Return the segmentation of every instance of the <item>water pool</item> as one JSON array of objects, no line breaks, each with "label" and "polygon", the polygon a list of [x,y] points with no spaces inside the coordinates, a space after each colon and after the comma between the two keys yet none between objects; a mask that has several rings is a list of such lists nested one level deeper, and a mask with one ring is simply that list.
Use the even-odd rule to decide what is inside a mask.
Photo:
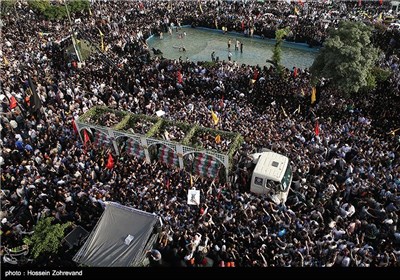
[{"label": "water pool", "polygon": [[[228,47],[228,40],[231,40],[230,51],[232,55],[231,59],[241,64],[256,65],[264,66],[268,64],[266,60],[271,59],[275,40],[245,37],[240,34],[231,33],[223,34],[221,30],[216,30],[201,28],[182,27],[177,33],[174,29],[171,35],[165,32],[162,39],[157,36],[153,36],[147,41],[150,48],[161,49],[165,58],[176,59],[180,57],[184,60],[187,58],[192,61],[211,61],[211,53],[215,51],[215,57],[219,57],[219,60],[223,60],[227,61],[229,52]],[[284,42],[282,50],[282,64],[286,67],[290,69],[294,67],[303,68],[309,68],[312,64],[318,52],[318,49],[310,48],[303,44],[290,43]],[[243,52],[235,49],[236,40],[243,42]],[[179,50],[183,45],[187,51]]]}]

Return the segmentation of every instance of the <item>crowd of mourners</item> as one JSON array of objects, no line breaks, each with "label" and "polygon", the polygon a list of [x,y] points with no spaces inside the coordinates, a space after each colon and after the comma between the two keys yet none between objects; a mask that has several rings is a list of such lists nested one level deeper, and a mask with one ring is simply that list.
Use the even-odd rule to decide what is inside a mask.
[{"label": "crowd of mourners", "polygon": [[[2,17],[1,117],[1,254],[23,244],[23,238],[32,234],[39,219],[50,216],[58,223],[72,222],[90,232],[98,221],[108,200],[160,215],[163,223],[155,248],[158,252],[151,262],[151,266],[166,266],[285,267],[289,266],[342,267],[374,267],[399,266],[400,250],[399,212],[400,208],[399,119],[400,104],[399,99],[399,30],[384,27],[374,33],[374,43],[384,51],[379,65],[393,72],[385,83],[379,83],[376,90],[353,98],[346,98],[334,88],[323,87],[315,105],[310,105],[310,74],[308,69],[285,69],[282,76],[276,76],[274,68],[238,64],[233,61],[218,61],[214,65],[166,59],[152,54],[145,41],[149,36],[157,34],[186,25],[216,28],[273,38],[276,29],[289,26],[291,31],[287,39],[321,46],[330,29],[343,20],[357,20],[375,25],[380,13],[390,10],[386,0],[382,6],[378,1],[347,2],[335,1],[313,1],[304,4],[266,1],[199,1],[173,1],[91,1],[91,16],[87,11],[71,15],[74,26],[80,40],[99,42],[99,29],[104,35],[105,52],[100,52],[98,44],[81,66],[64,55],[63,47],[70,33],[68,20],[47,20],[29,8],[25,1],[17,1],[14,11]],[[293,182],[286,204],[277,204],[264,196],[241,190],[237,183],[196,177],[192,185],[201,191],[201,205],[187,205],[187,195],[191,179],[188,172],[156,162],[148,163],[124,152],[118,157],[114,152],[115,166],[111,170],[106,168],[108,151],[87,142],[86,148],[72,126],[72,121],[95,105],[155,116],[162,109],[168,119],[241,133],[245,141],[237,158],[265,147],[288,156],[293,170]],[[71,252],[62,247],[57,254],[49,254],[34,261],[40,266],[75,266]],[[30,84],[34,84],[41,102],[31,98]],[[215,126],[210,114],[211,109],[219,116],[219,123]],[[315,134],[315,125],[318,120],[319,134]],[[182,76],[182,82],[177,81],[178,70]]]}]

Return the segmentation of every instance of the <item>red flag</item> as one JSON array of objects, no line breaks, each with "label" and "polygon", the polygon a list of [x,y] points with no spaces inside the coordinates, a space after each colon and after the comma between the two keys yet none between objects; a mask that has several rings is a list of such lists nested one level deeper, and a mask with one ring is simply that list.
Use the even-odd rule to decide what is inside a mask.
[{"label": "red flag", "polygon": [[84,130],[84,145],[86,149],[86,146],[87,142],[91,141],[90,140],[87,130]]},{"label": "red flag", "polygon": [[241,29],[244,30],[245,28],[245,24],[243,20],[241,22]]},{"label": "red flag", "polygon": [[26,96],[28,97],[25,97],[25,101],[28,106],[30,106],[30,96]]},{"label": "red flag", "polygon": [[257,80],[259,75],[258,69],[255,69],[254,73],[253,74],[253,80]]},{"label": "red flag", "polygon": [[178,83],[182,83],[182,72],[181,74],[180,70],[178,70],[177,75]]},{"label": "red flag", "polygon": [[222,187],[218,189],[218,193],[217,198],[219,200],[221,196],[222,191]]},{"label": "red flag", "polygon": [[315,126],[315,135],[318,136],[319,134],[319,124],[317,119]]},{"label": "red flag", "polygon": [[297,67],[294,67],[293,75],[295,79],[296,78],[298,74],[298,71]]},{"label": "red flag", "polygon": [[77,130],[76,124],[74,120],[72,120],[72,125],[75,132],[78,133],[78,128]]},{"label": "red flag", "polygon": [[144,9],[144,5],[140,0],[139,5],[139,9],[142,10]]},{"label": "red flag", "polygon": [[15,97],[13,95],[10,99],[10,109],[14,109],[17,105],[17,101]]},{"label": "red flag", "polygon": [[106,168],[112,170],[110,169],[114,168],[114,160],[111,154],[112,153],[109,153],[108,158],[107,165],[106,163]]},{"label": "red flag", "polygon": [[379,0],[379,5],[382,5],[383,4],[383,0]]}]

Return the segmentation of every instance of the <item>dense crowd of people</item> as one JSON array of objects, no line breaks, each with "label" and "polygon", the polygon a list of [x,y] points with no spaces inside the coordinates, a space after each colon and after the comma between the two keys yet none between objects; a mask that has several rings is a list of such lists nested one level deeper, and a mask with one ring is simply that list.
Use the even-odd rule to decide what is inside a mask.
[{"label": "dense crowd of people", "polygon": [[[25,1],[18,1],[14,12],[3,17],[1,85],[1,218],[2,250],[22,245],[24,237],[30,235],[39,219],[51,215],[57,223],[73,222],[89,231],[93,229],[105,206],[104,201],[113,201],[159,215],[163,222],[151,266],[177,266],[276,267],[291,266],[342,267],[399,266],[400,249],[399,212],[400,206],[399,121],[399,30],[379,30],[374,35],[376,44],[385,52],[379,64],[393,71],[387,82],[379,84],[376,90],[353,99],[345,98],[335,89],[324,86],[315,106],[310,105],[310,74],[308,69],[285,69],[282,76],[277,76],[273,68],[237,64],[233,61],[219,61],[212,65],[187,61],[171,60],[152,55],[145,41],[149,36],[162,32],[168,37],[168,29],[186,24],[237,31],[271,38],[278,27],[290,26],[291,33],[288,39],[318,45],[327,37],[326,19],[333,27],[341,20],[365,20],[372,25],[381,12],[387,12],[388,6],[370,2],[361,4],[334,1],[330,4],[309,1],[306,5],[278,3],[207,1],[189,1],[92,1],[92,15],[85,13],[70,16],[81,19],[74,25],[80,40],[99,42],[99,28],[104,35],[105,53],[94,50],[81,66],[69,61],[61,47],[71,33],[67,20],[47,20],[31,10]],[[245,141],[238,157],[266,147],[289,157],[293,171],[293,183],[286,203],[278,205],[266,197],[241,190],[236,182],[217,181],[212,178],[195,178],[192,186],[201,191],[201,205],[188,205],[186,201],[191,178],[187,172],[156,162],[148,163],[124,152],[118,157],[114,154],[115,166],[110,170],[106,168],[108,151],[87,142],[86,148],[74,130],[72,121],[95,105],[103,105],[116,109],[155,116],[157,111],[163,110],[167,119],[240,133]],[[58,254],[49,254],[35,261],[40,266],[75,266],[69,251],[63,247]],[[216,127],[210,115],[211,108],[219,117]],[[40,101],[31,98],[34,83]],[[104,123],[113,121],[114,117],[101,119]],[[178,70],[182,76],[182,82],[177,81]],[[170,135],[180,138],[179,130]],[[295,6],[298,16],[291,18]],[[314,129],[318,120],[319,134]]]}]

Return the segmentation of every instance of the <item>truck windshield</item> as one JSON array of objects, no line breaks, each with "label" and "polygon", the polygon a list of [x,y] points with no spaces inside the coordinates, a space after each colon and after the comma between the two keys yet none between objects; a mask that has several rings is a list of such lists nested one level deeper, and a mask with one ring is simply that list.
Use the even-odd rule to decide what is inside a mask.
[{"label": "truck windshield", "polygon": [[288,164],[287,168],[281,182],[280,188],[281,186],[281,191],[287,191],[290,186],[292,178],[292,172],[290,166],[290,164]]}]

